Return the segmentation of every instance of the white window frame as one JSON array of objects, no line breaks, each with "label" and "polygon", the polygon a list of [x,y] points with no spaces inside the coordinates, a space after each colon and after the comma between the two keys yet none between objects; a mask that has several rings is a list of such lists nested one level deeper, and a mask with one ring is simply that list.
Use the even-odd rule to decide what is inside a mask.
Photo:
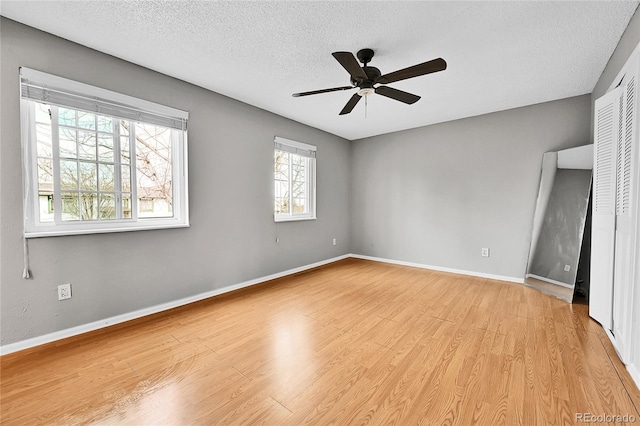
[{"label": "white window frame", "polygon": [[[22,97],[21,95],[21,138],[23,154],[23,182],[24,234],[25,238],[132,231],[171,228],[189,227],[188,194],[188,186],[187,123],[188,113],[180,110],[34,70],[23,67],[20,70]],[[132,121],[131,117],[136,114],[143,119],[139,121],[156,124],[166,121],[172,122],[172,193],[173,197],[172,210],[173,216],[165,218],[137,218],[137,197],[134,196],[133,187],[136,183],[135,169],[132,162],[132,196],[131,202],[132,218],[89,221],[90,220],[42,222],[39,218],[37,147],[35,125],[34,102],[39,102],[91,112]],[[41,100],[25,93],[25,84],[35,86],[35,92],[42,91],[69,94],[88,104],[92,100],[98,108],[103,105],[115,114],[59,103],[49,102],[45,94]],[[56,214],[60,216],[60,196],[58,176],[54,176],[54,199]],[[135,153],[135,141],[130,142],[132,153]],[[54,149],[53,162],[58,156]],[[116,113],[122,110],[122,116]]]},{"label": "white window frame", "polygon": [[[272,182],[272,188],[274,192],[272,195],[274,218],[274,222],[284,222],[310,220],[316,220],[316,154],[317,148],[316,146],[295,141],[276,136],[274,139],[274,155],[276,150],[286,151],[294,155],[299,155],[308,159],[308,178],[306,183],[309,196],[308,201],[309,205],[308,212],[302,213],[275,214],[275,188],[274,190],[275,176]],[[292,194],[292,190],[290,190],[290,198]],[[291,169],[291,159],[290,161],[290,171]],[[292,206],[291,201],[288,205]]]}]

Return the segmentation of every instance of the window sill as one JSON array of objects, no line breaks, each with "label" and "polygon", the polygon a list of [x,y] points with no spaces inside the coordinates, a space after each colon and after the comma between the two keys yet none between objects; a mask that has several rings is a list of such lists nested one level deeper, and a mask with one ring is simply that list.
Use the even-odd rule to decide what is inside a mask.
[{"label": "window sill", "polygon": [[316,220],[316,216],[312,216],[296,217],[287,216],[285,217],[274,217],[274,222],[278,223],[281,222],[305,221]]},{"label": "window sill", "polygon": [[82,229],[71,229],[39,230],[25,232],[24,236],[29,239],[32,238],[53,237],[60,236],[83,235],[94,234],[115,233],[135,231],[154,230],[162,229],[185,228],[190,227],[189,223],[173,223],[169,224],[158,224],[154,225],[150,224],[143,224],[138,226],[118,227]]}]

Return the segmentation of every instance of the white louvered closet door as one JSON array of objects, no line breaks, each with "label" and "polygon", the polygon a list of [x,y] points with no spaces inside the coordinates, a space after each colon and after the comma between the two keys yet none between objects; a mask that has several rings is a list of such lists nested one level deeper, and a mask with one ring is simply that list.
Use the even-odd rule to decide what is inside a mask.
[{"label": "white louvered closet door", "polygon": [[605,328],[611,330],[613,323],[613,291],[616,208],[616,162],[619,127],[621,88],[618,87],[597,100],[595,104],[594,157],[594,178],[592,224],[591,273],[589,303],[589,314]]},{"label": "white louvered closet door", "polygon": [[637,182],[634,182],[635,171],[634,166],[637,146],[636,139],[637,92],[636,87],[636,75],[628,74],[622,82],[619,106],[620,118],[616,152],[616,215],[614,261],[614,275],[613,326],[612,331],[615,337],[617,349],[624,359],[628,359],[630,352],[630,335],[633,293],[633,275],[635,240],[635,210],[637,203],[632,197]]},{"label": "white louvered closet door", "polygon": [[637,277],[634,272],[636,239],[638,216],[638,180],[638,133],[637,65],[632,65],[618,87],[595,101],[594,158],[594,177],[590,291],[589,312],[604,328],[611,331],[614,344],[623,361],[630,360],[633,348],[632,340],[634,311],[635,290]]}]

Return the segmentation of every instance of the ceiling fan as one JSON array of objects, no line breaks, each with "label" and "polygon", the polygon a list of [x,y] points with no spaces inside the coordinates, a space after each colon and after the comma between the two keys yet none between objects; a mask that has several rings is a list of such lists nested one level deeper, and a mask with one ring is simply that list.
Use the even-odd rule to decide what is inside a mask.
[{"label": "ceiling fan", "polygon": [[351,112],[362,97],[375,93],[393,99],[409,104],[413,104],[419,100],[420,96],[386,86],[386,84],[445,70],[447,66],[446,61],[441,58],[436,59],[386,74],[382,75],[379,69],[367,65],[374,56],[374,50],[366,48],[357,52],[357,58],[364,66],[360,66],[351,52],[335,52],[331,54],[345,69],[351,76],[351,86],[345,86],[293,94],[292,97],[299,97],[349,89],[358,88],[358,92],[353,95],[339,114],[343,115]]}]

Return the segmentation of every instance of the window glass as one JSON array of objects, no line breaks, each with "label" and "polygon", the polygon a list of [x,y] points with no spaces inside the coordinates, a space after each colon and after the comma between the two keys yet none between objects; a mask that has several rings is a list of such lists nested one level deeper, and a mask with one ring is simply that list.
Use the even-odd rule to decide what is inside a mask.
[{"label": "window glass", "polygon": [[[177,130],[147,123],[136,122],[30,101],[33,108],[31,118],[35,131],[35,176],[37,184],[37,222],[53,224],[92,222],[135,221],[140,219],[169,218],[174,217],[174,146]],[[138,207],[133,214],[132,199]],[[56,217],[56,205],[61,211]]]},{"label": "window glass", "polygon": [[140,123],[136,123],[135,130],[136,140],[135,145],[136,157],[137,193],[139,207],[138,212],[139,217],[172,217],[172,191],[171,129],[158,126]]},{"label": "window glass", "polygon": [[274,150],[274,220],[281,221],[315,219],[315,147],[290,141],[291,146],[284,144],[280,138],[276,138]]}]

